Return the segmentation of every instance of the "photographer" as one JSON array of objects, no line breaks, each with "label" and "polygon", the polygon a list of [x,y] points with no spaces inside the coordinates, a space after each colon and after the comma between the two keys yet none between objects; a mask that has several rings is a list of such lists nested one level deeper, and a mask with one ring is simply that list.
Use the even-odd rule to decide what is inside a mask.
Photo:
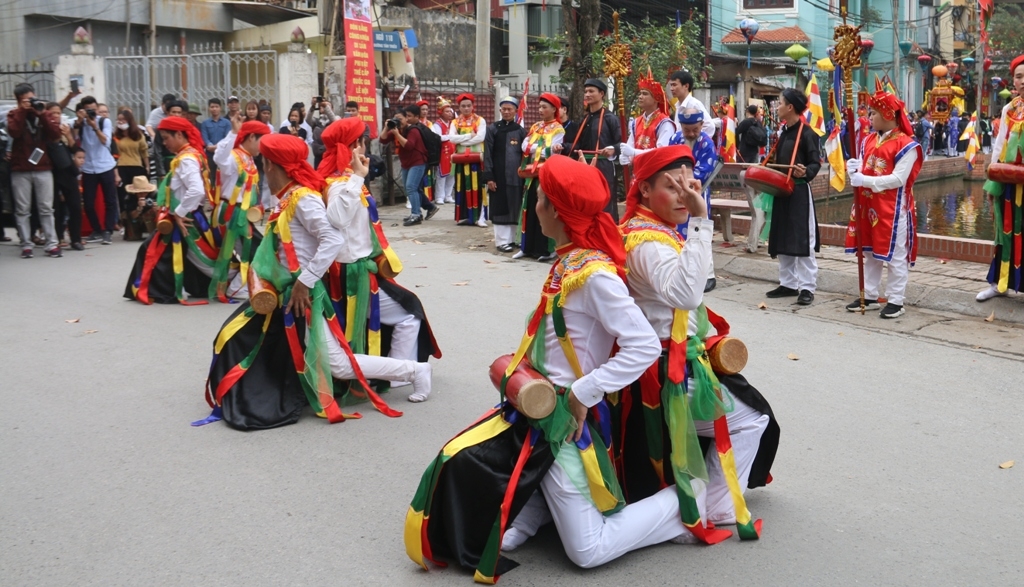
[{"label": "photographer", "polygon": [[19,84],[14,91],[18,106],[8,113],[8,132],[12,141],[9,154],[11,171],[11,180],[18,230],[23,258],[30,258],[34,255],[30,222],[31,210],[34,190],[41,225],[46,242],[44,248],[47,255],[53,257],[62,257],[55,229],[53,207],[54,186],[51,161],[47,152],[48,145],[61,139],[60,118],[45,112],[45,103],[36,98],[31,84]]},{"label": "photographer", "polygon": [[328,125],[339,118],[333,111],[333,107],[329,101],[319,96],[315,96],[311,102],[312,106],[306,119],[306,123],[312,128],[312,150],[314,157],[314,167],[318,167],[325,151],[325,147],[320,135]]},{"label": "photographer", "polygon": [[396,143],[402,169],[401,174],[407,197],[411,205],[411,215],[404,220],[404,226],[410,226],[422,223],[421,207],[427,210],[426,218],[430,219],[439,210],[423,193],[423,178],[426,171],[427,149],[423,139],[423,132],[432,132],[420,124],[419,116],[420,108],[414,105],[405,108],[392,119],[386,122],[386,130],[380,134],[381,144]]},{"label": "photographer", "polygon": [[[77,148],[70,126],[60,123],[61,139],[50,144],[48,150],[52,165],[55,188],[54,200],[55,226],[58,239],[63,243],[65,228],[70,236],[70,248],[77,251],[85,250],[81,240],[82,214],[82,205],[79,178],[79,165],[85,161],[76,162],[75,151],[82,151]],[[45,109],[59,121],[63,110],[59,103],[48,103]]]},{"label": "photographer", "polygon": [[[86,215],[92,227],[92,232],[85,242],[91,243],[100,242],[105,245],[111,244],[111,235],[118,221],[118,195],[117,186],[120,182],[111,148],[113,140],[113,125],[109,118],[99,116],[97,110],[97,100],[91,96],[85,96],[76,107],[77,120],[75,124],[86,159],[82,168],[83,184],[83,202]],[[105,217],[102,223],[97,215],[95,207],[97,189],[102,186],[105,210]]]}]

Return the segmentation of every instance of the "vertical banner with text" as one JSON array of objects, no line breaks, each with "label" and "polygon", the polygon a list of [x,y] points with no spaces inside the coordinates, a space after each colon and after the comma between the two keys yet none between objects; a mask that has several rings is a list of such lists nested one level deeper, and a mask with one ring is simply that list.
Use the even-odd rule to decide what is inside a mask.
[{"label": "vertical banner with text", "polygon": [[344,26],[346,61],[346,88],[347,100],[356,101],[359,105],[359,116],[369,125],[371,138],[377,138],[377,125],[376,82],[372,25],[370,17],[370,0],[343,0],[344,10]]}]

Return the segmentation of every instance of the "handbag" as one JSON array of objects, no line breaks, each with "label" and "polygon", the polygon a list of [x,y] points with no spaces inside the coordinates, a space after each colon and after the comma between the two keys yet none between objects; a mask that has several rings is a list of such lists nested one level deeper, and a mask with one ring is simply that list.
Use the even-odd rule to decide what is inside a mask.
[{"label": "handbag", "polygon": [[58,141],[47,144],[47,151],[54,169],[63,170],[73,166],[73,160],[70,152],[63,142]]}]

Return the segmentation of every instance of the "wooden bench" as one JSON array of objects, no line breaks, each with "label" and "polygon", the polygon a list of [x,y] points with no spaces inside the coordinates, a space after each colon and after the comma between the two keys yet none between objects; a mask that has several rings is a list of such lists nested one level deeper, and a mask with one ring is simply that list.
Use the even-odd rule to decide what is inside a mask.
[{"label": "wooden bench", "polygon": [[713,198],[711,201],[711,215],[718,214],[724,241],[730,243],[733,239],[731,223],[731,215],[733,211],[746,211],[750,210],[750,204],[745,200],[740,200]]}]

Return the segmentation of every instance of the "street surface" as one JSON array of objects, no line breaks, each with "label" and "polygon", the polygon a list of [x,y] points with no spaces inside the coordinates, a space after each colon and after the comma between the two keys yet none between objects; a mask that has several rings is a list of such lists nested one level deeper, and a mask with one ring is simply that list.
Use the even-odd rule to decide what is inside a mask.
[{"label": "street surface", "polygon": [[[546,266],[492,254],[491,229],[453,226],[449,206],[420,228],[393,227],[405,208],[383,208],[383,222],[406,268],[398,280],[421,296],[445,356],[434,364],[434,395],[423,405],[406,403],[407,386],[385,396],[404,416],[393,420],[361,405],[362,419],[331,425],[309,413],[296,426],[245,434],[218,423],[196,429],[188,424],[210,413],[202,393],[215,333],[233,308],[216,303],[197,307],[139,305],[121,297],[138,244],[120,241],[55,258],[18,259],[18,247],[0,246],[1,330],[5,332],[0,380],[0,584],[14,586],[471,585],[472,574],[457,568],[422,570],[407,559],[402,540],[403,519],[421,474],[443,443],[499,399],[486,374],[491,360],[515,349],[546,274]],[[745,375],[771,401],[783,432],[772,485],[747,493],[750,510],[765,523],[760,542],[728,541],[713,547],[662,545],[635,552],[597,570],[583,571],[569,563],[551,526],[510,557],[523,565],[502,577],[501,585],[731,585],[1010,586],[1023,584],[1024,402],[1020,402],[1024,332],[1019,326],[909,308],[906,316],[894,322],[844,312],[848,298],[824,293],[806,310],[762,297],[774,285],[721,276],[707,304],[726,317],[751,351]]]}]

